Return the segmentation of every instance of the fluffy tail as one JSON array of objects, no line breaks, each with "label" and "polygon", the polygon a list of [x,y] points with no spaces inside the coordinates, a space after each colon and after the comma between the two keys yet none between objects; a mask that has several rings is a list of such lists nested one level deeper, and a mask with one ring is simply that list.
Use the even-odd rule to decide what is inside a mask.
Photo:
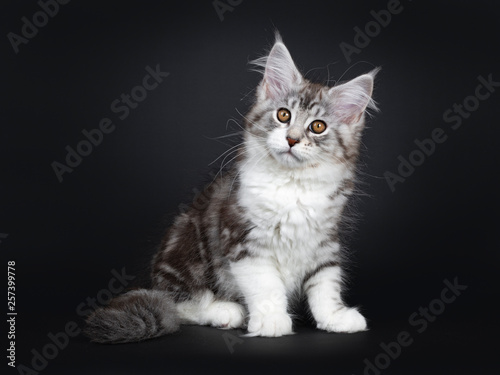
[{"label": "fluffy tail", "polygon": [[112,300],[108,306],[96,310],[87,318],[84,332],[93,342],[104,343],[122,343],[140,341],[153,338],[177,331],[180,327],[179,318],[173,301],[167,293],[156,290],[140,289],[128,292]]}]

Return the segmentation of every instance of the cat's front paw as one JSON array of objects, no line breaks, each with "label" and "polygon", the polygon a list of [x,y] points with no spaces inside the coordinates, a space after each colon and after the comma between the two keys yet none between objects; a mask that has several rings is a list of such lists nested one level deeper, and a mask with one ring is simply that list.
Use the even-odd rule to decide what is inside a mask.
[{"label": "cat's front paw", "polygon": [[367,324],[365,319],[356,309],[344,307],[337,311],[329,315],[329,317],[323,321],[318,321],[317,328],[331,332],[335,332],[352,333],[361,331],[365,331],[367,328]]},{"label": "cat's front paw", "polygon": [[243,326],[245,321],[245,311],[244,307],[239,304],[232,302],[218,302],[213,310],[213,316],[211,320],[211,325],[218,328],[224,329],[228,329],[239,328]]},{"label": "cat's front paw", "polygon": [[289,315],[285,313],[271,313],[269,314],[256,314],[251,316],[248,325],[248,336],[253,336],[276,337],[292,334],[292,321]]}]

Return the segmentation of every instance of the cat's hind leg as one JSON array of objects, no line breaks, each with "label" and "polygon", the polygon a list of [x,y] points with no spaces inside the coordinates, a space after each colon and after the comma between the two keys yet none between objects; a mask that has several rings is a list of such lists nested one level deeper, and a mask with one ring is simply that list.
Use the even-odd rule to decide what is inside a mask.
[{"label": "cat's hind leg", "polygon": [[199,293],[188,300],[176,304],[177,311],[181,320],[181,324],[189,324],[208,325],[219,328],[227,329],[243,327],[245,323],[246,311],[243,306],[235,302],[221,300],[216,298],[214,294],[209,289]]}]

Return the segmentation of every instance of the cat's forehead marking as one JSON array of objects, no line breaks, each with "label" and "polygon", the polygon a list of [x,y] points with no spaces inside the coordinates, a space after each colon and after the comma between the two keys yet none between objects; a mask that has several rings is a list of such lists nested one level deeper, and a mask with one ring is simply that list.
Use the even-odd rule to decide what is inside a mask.
[{"label": "cat's forehead marking", "polygon": [[325,112],[325,110],[323,106],[318,102],[313,102],[309,105],[308,109],[309,113],[314,117],[318,117],[322,116]]},{"label": "cat's forehead marking", "polygon": [[304,109],[310,105],[310,103],[316,100],[321,100],[320,94],[321,96],[322,89],[321,85],[310,83],[308,84],[307,84],[301,89],[300,94],[301,98],[301,102],[300,104],[305,107]]},{"label": "cat's forehead marking", "polygon": [[301,88],[300,90],[292,93],[287,99],[286,104],[288,109],[294,111],[301,110],[308,113],[312,116],[317,118],[323,116],[327,111],[327,104],[324,99],[323,87],[318,84],[310,83]]},{"label": "cat's forehead marking", "polygon": [[287,103],[290,109],[295,109],[299,102],[298,98],[292,97],[288,99],[288,103]]}]

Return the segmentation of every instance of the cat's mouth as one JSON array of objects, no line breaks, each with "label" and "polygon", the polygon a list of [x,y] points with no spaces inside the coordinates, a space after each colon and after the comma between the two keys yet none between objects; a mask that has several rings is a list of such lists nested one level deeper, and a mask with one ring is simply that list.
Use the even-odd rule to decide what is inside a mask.
[{"label": "cat's mouth", "polygon": [[292,148],[290,148],[286,153],[287,155],[291,155],[294,158],[298,160],[302,160],[294,153]]},{"label": "cat's mouth", "polygon": [[292,148],[287,149],[289,150],[280,151],[279,154],[280,158],[287,164],[292,163],[300,163],[304,160],[295,152],[294,152]]}]

